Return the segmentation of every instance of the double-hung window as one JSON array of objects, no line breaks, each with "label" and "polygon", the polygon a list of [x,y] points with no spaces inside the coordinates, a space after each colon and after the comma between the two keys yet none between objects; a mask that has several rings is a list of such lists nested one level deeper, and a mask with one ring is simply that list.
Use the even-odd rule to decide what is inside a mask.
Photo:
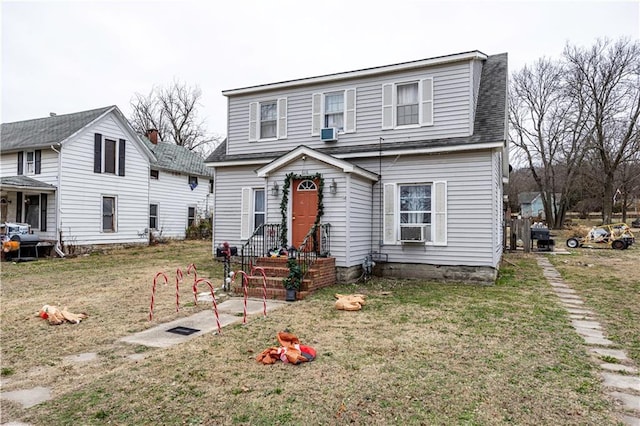
[{"label": "double-hung window", "polygon": [[266,223],[266,207],[265,188],[256,188],[246,187],[242,189],[241,198],[240,233],[241,239],[248,239],[256,229]]},{"label": "double-hung window", "polygon": [[277,105],[276,101],[260,103],[260,139],[277,138]]},{"label": "double-hung window", "polygon": [[265,207],[265,189],[254,189],[253,216],[253,230],[257,229],[257,228],[265,223],[265,218],[266,214]]},{"label": "double-hung window", "polygon": [[447,183],[443,181],[436,181],[432,182],[398,183],[385,183],[383,197],[383,238],[384,244],[413,243],[423,243],[442,246],[447,245]]},{"label": "double-hung window", "polygon": [[149,217],[149,228],[153,230],[157,230],[158,228],[158,204],[150,204]]},{"label": "double-hung window", "polygon": [[410,185],[398,185],[399,195],[400,233],[400,240],[404,241],[417,240],[422,241],[430,239],[431,233],[431,185],[427,184],[414,184]]},{"label": "double-hung window", "polygon": [[287,139],[287,98],[279,98],[277,99],[269,100],[258,102],[251,102],[249,105],[249,141],[280,139]]},{"label": "double-hung window", "polygon": [[116,232],[116,198],[111,196],[102,196],[102,232]]},{"label": "double-hung window", "polygon": [[322,128],[335,128],[341,133],[352,133],[356,131],[356,88],[337,91],[332,91],[324,93],[314,93],[312,96],[312,123],[311,136],[319,136]]},{"label": "double-hung window", "polygon": [[17,159],[17,175],[36,175],[41,173],[41,150],[36,150],[23,152],[25,151],[18,152]]},{"label": "double-hung window", "polygon": [[400,126],[406,125],[419,124],[419,118],[418,82],[413,83],[396,85],[397,93],[397,102],[396,109],[397,125]]},{"label": "double-hung window", "polygon": [[407,126],[411,127],[422,126],[430,126],[434,124],[434,91],[433,76],[419,80],[394,83],[382,84],[382,129],[390,129]]},{"label": "double-hung window", "polygon": [[336,128],[340,131],[344,130],[344,92],[333,92],[324,95],[324,127],[331,127]]},{"label": "double-hung window", "polygon": [[94,133],[94,157],[93,159],[94,173],[98,173],[115,174],[119,176],[125,176],[126,140],[122,139],[117,140],[104,137],[102,134]]}]

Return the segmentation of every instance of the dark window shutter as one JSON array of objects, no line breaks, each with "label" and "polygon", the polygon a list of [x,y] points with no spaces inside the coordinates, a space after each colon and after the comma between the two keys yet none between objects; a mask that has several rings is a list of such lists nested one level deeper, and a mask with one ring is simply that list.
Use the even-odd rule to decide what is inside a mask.
[{"label": "dark window shutter", "polygon": [[20,223],[21,221],[22,223],[22,215],[23,197],[23,193],[21,192],[17,192],[16,195],[16,222]]},{"label": "dark window shutter", "polygon": [[41,150],[35,150],[35,174],[41,174]]},{"label": "dark window shutter", "polygon": [[18,152],[17,165],[17,175],[22,175],[25,173],[23,172],[24,166],[24,153],[22,152]]},{"label": "dark window shutter", "polygon": [[119,176],[125,176],[125,162],[126,146],[126,142],[124,139],[120,139],[119,142],[119,150],[118,173]]},{"label": "dark window shutter", "polygon": [[47,194],[43,193],[42,193],[40,197],[40,204],[41,210],[40,215],[41,213],[40,222],[40,231],[46,231],[47,229]]},{"label": "dark window shutter", "polygon": [[97,132],[94,136],[94,173],[101,173],[102,171],[101,159],[102,153],[102,135]]}]

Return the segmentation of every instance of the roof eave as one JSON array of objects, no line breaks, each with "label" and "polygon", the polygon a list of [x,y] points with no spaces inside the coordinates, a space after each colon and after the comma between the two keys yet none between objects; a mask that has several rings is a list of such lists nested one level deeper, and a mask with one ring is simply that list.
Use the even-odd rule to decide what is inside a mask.
[{"label": "roof eave", "polygon": [[484,60],[489,57],[478,50],[474,51],[408,62],[353,71],[343,72],[321,76],[298,79],[274,83],[221,91],[224,96],[231,96],[248,94],[272,90],[284,89],[313,84],[317,84],[357,78],[367,77],[376,75],[409,70],[419,68],[475,59]]}]

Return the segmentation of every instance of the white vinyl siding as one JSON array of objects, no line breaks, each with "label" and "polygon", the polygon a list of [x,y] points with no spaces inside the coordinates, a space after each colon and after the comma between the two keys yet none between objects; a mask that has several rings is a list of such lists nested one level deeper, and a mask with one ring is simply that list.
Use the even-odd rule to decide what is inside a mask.
[{"label": "white vinyl siding", "polygon": [[[188,213],[187,206],[196,207],[196,217],[200,219],[208,217],[212,214],[213,197],[209,191],[209,185],[202,183],[191,189],[188,175],[159,170],[159,179],[149,180],[149,196],[153,203],[157,204],[159,213],[157,227],[157,233],[164,238],[181,239],[185,238],[188,225]],[[210,176],[191,176],[197,178],[201,182],[209,182]]]},{"label": "white vinyl siding", "polygon": [[[279,90],[271,95],[270,99],[286,98],[288,110],[287,117],[287,140],[286,147],[278,140],[260,141],[260,151],[267,159],[270,152],[281,152],[287,148],[292,149],[302,144],[314,149],[326,148],[326,143],[318,137],[322,126],[322,94],[342,90],[346,92],[345,113],[345,132],[340,134],[338,144],[354,147],[368,145],[382,136],[387,140],[393,139],[398,141],[421,140],[468,136],[471,131],[471,120],[469,112],[473,107],[473,100],[469,96],[473,83],[469,63],[460,62],[421,70],[412,70],[386,76],[369,77],[341,83],[337,82]],[[383,88],[392,94],[394,83],[423,80],[432,77],[433,99],[432,103],[433,125],[394,127],[393,120],[383,124],[383,116],[393,117],[393,113],[383,114],[382,109],[393,111],[393,105],[383,105]],[[255,144],[246,143],[250,117],[247,113],[250,103],[259,101],[265,94],[259,93],[232,96],[228,98],[228,120],[227,155],[255,154]],[[354,94],[354,120],[350,120],[350,93]],[[423,111],[429,111],[427,103],[422,105]],[[353,133],[350,128],[350,122],[354,124]],[[380,134],[381,127],[385,129],[384,135]],[[425,123],[430,122],[423,116]]]},{"label": "white vinyl siding", "polygon": [[[443,265],[496,266],[495,255],[498,246],[494,241],[494,216],[499,208],[494,206],[497,183],[493,176],[492,154],[488,151],[478,151],[455,154],[444,154],[436,156],[422,155],[396,157],[383,157],[381,167],[383,172],[382,181],[375,184],[373,216],[374,249],[389,256],[389,262],[438,264]],[[433,221],[446,223],[446,233],[439,234],[435,231],[432,244],[402,244],[398,243],[397,228],[392,226],[399,220],[391,217],[398,213],[392,209],[393,204],[390,200],[396,199],[396,185],[401,182],[405,183],[420,182],[432,182],[434,189],[434,198],[438,198],[438,193],[442,190],[446,190],[446,202],[444,211],[435,206]],[[358,160],[356,165],[374,171],[380,166],[376,158]],[[382,241],[383,245],[379,248],[377,241]]]},{"label": "white vinyl siding", "polygon": [[258,102],[251,102],[249,105],[249,121],[248,125],[249,129],[248,138],[249,141],[287,139],[287,98],[282,97],[277,99]]},{"label": "white vinyl siding", "polygon": [[[59,188],[59,225],[63,243],[79,246],[86,245],[135,243],[143,243],[139,235],[148,227],[149,201],[149,163],[147,158],[134,143],[129,143],[134,137],[110,114],[61,147],[60,182],[56,183],[43,179],[49,183],[57,184]],[[99,133],[105,138],[116,140],[126,139],[126,176],[117,176],[118,167],[116,165],[116,174],[94,173],[94,133]],[[102,232],[102,195],[116,197],[116,232]],[[53,172],[53,162],[43,160],[43,174]],[[54,228],[55,219],[48,224],[48,229]],[[50,205],[54,204],[54,197],[50,197]]]}]

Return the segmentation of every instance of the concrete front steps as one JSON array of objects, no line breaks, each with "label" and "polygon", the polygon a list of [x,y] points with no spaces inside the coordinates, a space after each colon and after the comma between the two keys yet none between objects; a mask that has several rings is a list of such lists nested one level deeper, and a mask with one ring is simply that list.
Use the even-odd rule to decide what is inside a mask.
[{"label": "concrete front steps", "polygon": [[[259,257],[256,266],[264,269],[266,277],[266,299],[286,300],[286,290],[283,285],[283,279],[288,276],[287,257]],[[296,299],[301,300],[318,289],[330,286],[336,284],[336,279],[335,258],[318,258],[312,266],[303,282],[299,291],[297,292]],[[264,293],[263,284],[263,277],[258,271],[253,275],[249,276],[248,283],[248,297],[262,298]],[[243,295],[242,281],[240,277],[236,277],[235,284],[231,289],[234,295],[241,296]]]}]

